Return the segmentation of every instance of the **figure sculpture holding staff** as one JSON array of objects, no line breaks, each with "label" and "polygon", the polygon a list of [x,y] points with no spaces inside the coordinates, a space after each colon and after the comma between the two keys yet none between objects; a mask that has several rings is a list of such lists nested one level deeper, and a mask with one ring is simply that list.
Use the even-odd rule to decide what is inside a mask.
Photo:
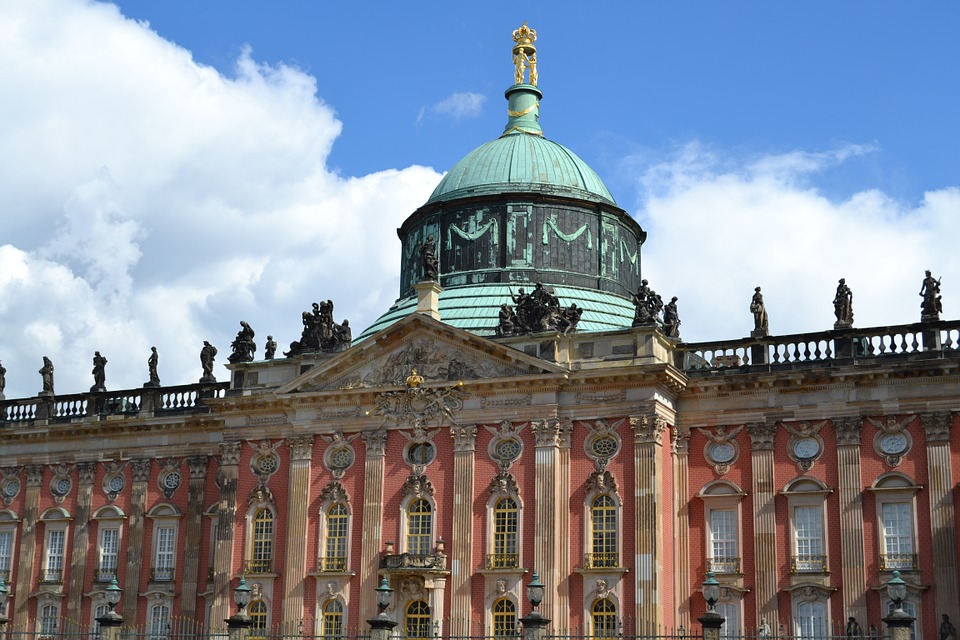
[{"label": "figure sculpture holding staff", "polygon": [[848,328],[852,326],[853,322],[853,311],[852,302],[853,296],[852,291],[845,282],[845,278],[841,278],[837,287],[833,302],[835,310],[836,320],[834,327],[835,329]]},{"label": "figure sculpture holding staff", "polygon": [[417,246],[420,250],[423,275],[423,280],[430,281],[436,281],[439,269],[436,251],[436,244],[434,236],[430,233],[423,244],[418,242]]}]

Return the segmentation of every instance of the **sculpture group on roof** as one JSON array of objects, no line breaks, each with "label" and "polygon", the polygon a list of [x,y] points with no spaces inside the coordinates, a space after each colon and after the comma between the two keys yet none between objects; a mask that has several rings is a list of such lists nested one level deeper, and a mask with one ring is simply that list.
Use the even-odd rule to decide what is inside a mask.
[{"label": "sculpture group on roof", "polygon": [[662,326],[664,335],[673,339],[679,339],[679,330],[680,322],[677,306],[677,296],[672,297],[670,302],[665,305],[661,296],[649,287],[648,279],[642,279],[640,289],[631,297],[636,308],[632,326],[656,326],[660,320],[660,314],[663,313]]},{"label": "sculpture group on roof", "polygon": [[285,357],[292,357],[303,353],[320,351],[327,352],[338,351],[348,348],[352,342],[352,331],[346,318],[341,324],[336,323],[333,316],[334,304],[330,299],[325,302],[312,303],[312,311],[303,311],[302,316],[303,329],[300,340],[291,343],[289,351],[284,352]]},{"label": "sculpture group on roof", "polygon": [[532,292],[528,294],[524,288],[520,288],[517,294],[510,294],[515,307],[508,304],[501,304],[496,335],[500,336],[521,335],[549,331],[556,331],[567,334],[575,331],[584,310],[574,303],[565,309],[561,307],[557,296],[545,288],[542,283],[537,282]]},{"label": "sculpture group on roof", "polygon": [[229,363],[248,362],[253,360],[256,349],[256,345],[254,341],[255,333],[251,326],[246,321],[240,321],[241,328],[231,345],[232,352],[228,359]]}]

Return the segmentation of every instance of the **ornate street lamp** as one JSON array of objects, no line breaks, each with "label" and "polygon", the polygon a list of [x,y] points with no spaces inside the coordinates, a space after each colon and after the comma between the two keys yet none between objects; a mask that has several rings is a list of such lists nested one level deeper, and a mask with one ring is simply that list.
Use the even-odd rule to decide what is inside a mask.
[{"label": "ornate street lamp", "polygon": [[372,629],[371,640],[386,640],[389,636],[392,629],[396,627],[398,623],[387,616],[386,611],[391,604],[394,590],[390,587],[386,576],[383,576],[379,586],[375,588],[378,615],[366,621]]},{"label": "ornate street lamp", "polygon": [[526,595],[531,605],[531,612],[519,620],[523,625],[525,640],[542,640],[545,634],[545,627],[549,624],[551,620],[541,615],[537,610],[543,599],[545,590],[545,586],[540,580],[538,572],[534,570],[532,577],[526,588]]},{"label": "ornate street lamp", "polygon": [[[4,610],[8,597],[9,592],[2,577],[0,577],[0,612]],[[8,622],[8,618],[4,615],[0,613],[0,630]]]},{"label": "ornate street lamp", "polygon": [[886,585],[887,593],[894,605],[894,613],[903,611],[902,605],[907,593],[906,584],[900,577],[900,571],[894,571],[892,577]]},{"label": "ornate street lamp", "polygon": [[702,626],[702,630],[703,640],[719,640],[720,634],[720,630],[726,619],[716,611],[716,604],[720,597],[720,583],[716,580],[712,571],[708,571],[706,580],[702,584],[702,592],[707,604],[707,610],[704,615],[699,617],[698,620]]},{"label": "ornate street lamp", "polygon": [[241,576],[240,583],[234,591],[234,600],[238,608],[238,612],[225,620],[228,628],[228,636],[229,640],[242,640],[245,631],[253,625],[253,621],[247,612],[246,608],[250,601],[252,590],[245,584],[245,577]]},{"label": "ornate street lamp", "polygon": [[105,615],[96,619],[100,627],[101,638],[108,640],[114,637],[119,628],[124,622],[123,618],[115,609],[122,597],[122,590],[119,585],[117,579],[113,578],[110,584],[105,590],[104,596],[109,609]]},{"label": "ornate street lamp", "polygon": [[887,617],[881,618],[888,627],[890,640],[909,640],[911,636],[911,627],[915,619],[903,610],[903,603],[907,595],[907,583],[900,578],[900,571],[894,571],[892,577],[886,584],[887,594],[895,608]]}]

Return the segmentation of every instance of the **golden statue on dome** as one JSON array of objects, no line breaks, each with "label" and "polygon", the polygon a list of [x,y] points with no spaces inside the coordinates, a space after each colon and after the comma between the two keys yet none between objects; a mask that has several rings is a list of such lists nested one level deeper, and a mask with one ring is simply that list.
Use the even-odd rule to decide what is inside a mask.
[{"label": "golden statue on dome", "polygon": [[535,42],[537,37],[536,31],[528,27],[525,21],[522,26],[513,32],[513,39],[515,43],[513,50],[513,60],[515,67],[515,84],[524,84],[527,69],[529,69],[529,84],[536,86],[538,82],[538,77]]}]

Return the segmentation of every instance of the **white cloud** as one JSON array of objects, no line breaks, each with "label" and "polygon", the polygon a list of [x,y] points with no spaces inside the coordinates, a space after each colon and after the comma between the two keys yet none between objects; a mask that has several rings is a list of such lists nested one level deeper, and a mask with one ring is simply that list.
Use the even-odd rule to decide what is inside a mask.
[{"label": "white cloud", "polygon": [[637,206],[639,221],[649,235],[644,250],[644,274],[664,297],[678,295],[682,322],[681,335],[688,341],[732,339],[747,336],[754,325],[748,308],[754,286],[762,286],[773,335],[831,329],[834,321],[832,301],[838,279],[844,276],[854,292],[855,327],[881,326],[919,321],[919,289],[925,268],[943,277],[945,319],[960,316],[960,260],[954,246],[960,223],[960,188],[948,187],[926,193],[921,203],[900,202],[878,188],[859,191],[840,201],[832,201],[817,190],[809,176],[827,170],[856,155],[871,152],[872,147],[849,146],[826,153],[798,152],[739,161],[693,143],[677,149],[668,159],[638,171],[638,186],[643,195]]},{"label": "white cloud", "polygon": [[486,99],[486,95],[470,92],[457,92],[452,94],[433,106],[421,108],[417,119],[418,123],[422,122],[428,112],[451,117],[457,120],[476,117],[482,113],[482,108]]},{"label": "white cloud", "polygon": [[403,218],[426,200],[440,176],[430,169],[413,167],[354,178],[340,177],[325,164],[342,124],[316,94],[315,79],[294,68],[257,62],[249,49],[241,52],[232,78],[195,62],[189,52],[159,37],[145,25],[124,18],[113,5],[73,0],[24,0],[0,5],[0,95],[18,97],[0,103],[0,203],[4,224],[0,261],[0,360],[8,370],[6,397],[30,396],[39,391],[41,357],[48,354],[56,364],[58,393],[81,392],[92,384],[90,360],[97,349],[108,358],[108,388],[130,388],[145,382],[149,346],[157,345],[164,384],[194,382],[200,375],[198,354],[204,338],[220,346],[222,363],[241,319],[251,322],[262,342],[268,333],[284,344],[299,337],[301,311],[318,299],[337,301],[337,320],[349,318],[358,331],[390,306],[398,291],[399,246],[394,231]]}]

